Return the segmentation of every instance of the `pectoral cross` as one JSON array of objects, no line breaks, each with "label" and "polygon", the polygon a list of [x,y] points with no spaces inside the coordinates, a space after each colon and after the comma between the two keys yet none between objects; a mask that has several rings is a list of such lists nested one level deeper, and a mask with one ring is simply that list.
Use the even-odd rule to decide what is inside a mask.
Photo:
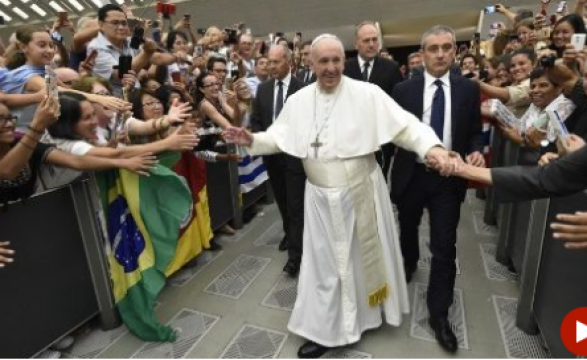
[{"label": "pectoral cross", "polygon": [[324,144],[319,141],[319,135],[317,135],[314,142],[310,144],[314,149],[314,154],[316,159],[318,156],[318,152],[319,148],[323,146]]}]

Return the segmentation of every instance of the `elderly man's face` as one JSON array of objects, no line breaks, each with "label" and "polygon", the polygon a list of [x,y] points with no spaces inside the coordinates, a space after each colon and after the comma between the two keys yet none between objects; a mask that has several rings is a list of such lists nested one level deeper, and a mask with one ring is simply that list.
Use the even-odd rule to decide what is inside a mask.
[{"label": "elderly man's face", "polygon": [[291,62],[287,59],[286,54],[286,48],[280,45],[271,47],[268,56],[268,62],[269,72],[272,78],[279,80],[284,79],[288,75],[291,70]]},{"label": "elderly man's face", "polygon": [[379,43],[378,32],[375,26],[368,24],[364,25],[358,30],[356,40],[355,46],[360,56],[365,60],[369,61],[373,59],[378,55],[379,47]]},{"label": "elderly man's face", "polygon": [[344,63],[345,57],[339,42],[333,39],[324,39],[317,43],[312,54],[312,62],[314,71],[317,77],[317,80],[322,89],[329,91],[334,90],[341,80],[344,68]]}]

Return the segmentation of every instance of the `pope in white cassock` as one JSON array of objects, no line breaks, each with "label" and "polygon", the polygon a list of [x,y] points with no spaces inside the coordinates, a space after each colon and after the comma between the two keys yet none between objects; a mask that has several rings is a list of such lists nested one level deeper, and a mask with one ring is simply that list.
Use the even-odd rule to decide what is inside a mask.
[{"label": "pope in white cassock", "polygon": [[301,159],[307,176],[305,199],[303,250],[297,298],[288,326],[290,331],[309,340],[300,348],[298,355],[303,358],[320,357],[331,347],[336,347],[358,342],[364,331],[382,326],[383,318],[389,325],[400,326],[402,315],[409,312],[409,303],[402,258],[391,202],[383,175],[373,155],[381,145],[391,142],[415,152],[423,159],[436,164],[445,174],[454,162],[432,129],[404,110],[376,85],[343,77],[344,51],[341,41],[336,36],[325,34],[315,39],[312,45],[312,63],[318,82],[307,86],[288,98],[278,118],[266,132],[252,134],[243,129],[234,127],[227,130],[226,139],[248,148],[248,153],[257,155],[284,152]]}]

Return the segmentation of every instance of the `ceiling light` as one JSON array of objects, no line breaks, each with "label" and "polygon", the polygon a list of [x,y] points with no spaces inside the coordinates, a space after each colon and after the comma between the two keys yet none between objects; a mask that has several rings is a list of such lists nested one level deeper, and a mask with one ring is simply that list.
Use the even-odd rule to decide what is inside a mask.
[{"label": "ceiling light", "polygon": [[6,6],[12,5],[10,4],[12,3],[8,0],[0,0],[0,4],[1,3]]},{"label": "ceiling light", "polygon": [[31,9],[37,13],[39,15],[43,17],[47,15],[47,13],[41,8],[37,5],[36,4],[32,4],[31,7]]},{"label": "ceiling light", "polygon": [[117,3],[121,5],[124,4],[124,0],[116,0]]},{"label": "ceiling light", "polygon": [[101,0],[91,0],[94,4],[96,6],[99,8],[103,6],[103,2],[102,4]]},{"label": "ceiling light", "polygon": [[26,4],[27,3],[31,0],[21,0],[21,2]]},{"label": "ceiling light", "polygon": [[68,0],[71,5],[75,7],[78,11],[80,11],[84,10],[84,7],[76,0]]},{"label": "ceiling light", "polygon": [[59,5],[59,4],[54,1],[50,1],[49,4],[55,11],[61,12],[65,12],[65,9]]},{"label": "ceiling light", "polygon": [[8,16],[8,15],[1,11],[0,12],[0,17],[1,15],[4,19],[4,20],[8,22],[12,20],[12,17]]},{"label": "ceiling light", "polygon": [[19,8],[17,7],[13,7],[12,11],[21,17],[21,18],[25,20],[29,18],[29,16],[23,11]]}]

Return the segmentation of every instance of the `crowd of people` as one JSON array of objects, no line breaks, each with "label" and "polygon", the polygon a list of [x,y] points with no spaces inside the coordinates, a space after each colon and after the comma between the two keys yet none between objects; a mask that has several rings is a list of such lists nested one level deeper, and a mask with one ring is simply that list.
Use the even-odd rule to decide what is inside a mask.
[{"label": "crowd of people", "polygon": [[[456,245],[461,205],[472,180],[480,198],[485,198],[484,184],[494,184],[505,201],[563,194],[583,189],[586,184],[587,93],[584,78],[586,61],[585,32],[584,9],[587,1],[579,0],[573,13],[565,8],[551,15],[546,4],[536,11],[521,10],[514,13],[501,4],[494,8],[508,19],[491,25],[491,38],[458,47],[453,29],[438,25],[423,33],[420,51],[409,55],[402,66],[381,46],[378,26],[368,20],[357,25],[355,37],[356,58],[346,59],[342,41],[329,34],[302,43],[301,32],[289,40],[277,33],[268,41],[254,38],[250,30],[238,25],[224,29],[214,26],[194,31],[189,16],[184,16],[167,33],[164,27],[170,20],[162,16],[155,20],[138,19],[129,8],[111,4],[100,7],[96,18],[80,17],[76,27],[65,17],[58,18],[50,30],[26,26],[17,29],[0,59],[0,206],[73,181],[86,171],[124,169],[146,177],[158,165],[157,154],[176,151],[198,164],[222,160],[250,164],[261,155],[282,218],[284,235],[278,249],[289,253],[283,270],[289,277],[299,276],[298,296],[288,329],[308,340],[299,350],[299,357],[320,357],[330,348],[357,342],[365,331],[386,322],[397,327],[409,309],[407,289],[419,261],[419,226],[425,208],[429,211],[432,260],[427,302],[431,326],[439,343],[447,352],[456,352],[459,346],[448,318],[456,275]],[[521,149],[521,165],[542,166],[531,171],[487,169],[492,163],[491,139],[497,132]],[[568,248],[587,248],[587,213],[560,214],[554,236],[568,241]],[[208,221],[200,221],[196,249],[176,267],[192,266],[202,250],[220,250]],[[174,169],[175,175],[189,182],[205,179],[205,167]],[[0,268],[19,260],[7,240],[0,243]],[[237,153],[218,153],[217,147],[228,142],[245,148]],[[73,32],[72,44],[63,43],[63,31]],[[208,210],[199,207],[194,216],[209,218]],[[391,201],[397,205],[398,223],[396,228]],[[572,183],[562,182],[566,174],[577,175]],[[228,224],[218,231],[235,234]],[[523,194],[512,196],[510,183]],[[244,217],[254,217],[254,206]],[[54,79],[57,91],[49,90]],[[392,194],[385,183],[390,178]]]}]

